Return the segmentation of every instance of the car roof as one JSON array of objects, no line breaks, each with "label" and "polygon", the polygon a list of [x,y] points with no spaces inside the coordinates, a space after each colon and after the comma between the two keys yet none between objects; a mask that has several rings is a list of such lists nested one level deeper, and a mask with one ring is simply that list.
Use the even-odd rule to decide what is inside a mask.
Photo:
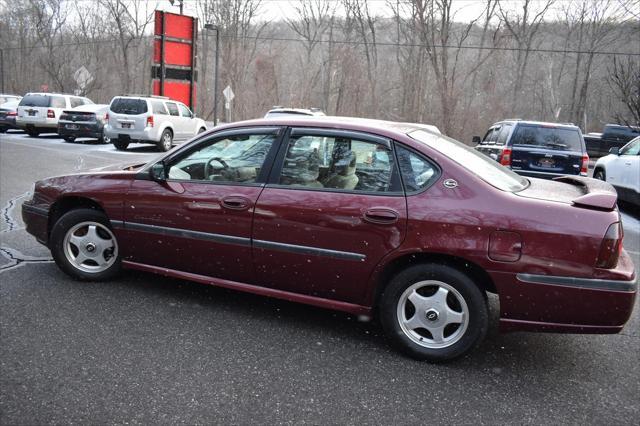
[{"label": "car roof", "polygon": [[325,114],[322,110],[318,109],[311,108],[307,109],[301,108],[296,108],[278,107],[272,109],[267,112],[267,114],[274,113],[280,113],[287,114],[285,113],[296,114],[314,116],[325,116]]},{"label": "car roof", "polygon": [[94,112],[98,111],[102,109],[106,109],[110,106],[109,105],[101,104],[86,104],[77,107],[65,110],[66,111],[71,111],[90,112]]},{"label": "car roof", "polygon": [[575,129],[579,129],[579,127],[572,123],[545,122],[541,121],[530,120],[512,119],[506,119],[498,122],[494,123],[491,127],[501,124],[508,123],[522,124],[533,125],[548,126],[570,128]]},{"label": "car roof", "polygon": [[400,136],[404,136],[414,130],[424,130],[437,135],[442,135],[436,126],[418,123],[395,122],[382,120],[354,117],[334,116],[285,116],[281,117],[263,118],[236,122],[214,128],[219,130],[238,128],[250,126],[256,127],[263,126],[267,127],[272,126],[293,126],[342,130],[358,131],[382,134],[390,138]]},{"label": "car roof", "polygon": [[86,98],[86,96],[77,95],[65,93],[47,92],[30,92],[25,95],[26,96],[36,96],[34,95],[41,96],[48,96],[52,95],[61,96],[70,96],[82,98]]},{"label": "car roof", "polygon": [[0,104],[0,108],[10,108],[14,109],[18,106],[20,101],[18,100],[13,100],[11,101],[10,101]]}]

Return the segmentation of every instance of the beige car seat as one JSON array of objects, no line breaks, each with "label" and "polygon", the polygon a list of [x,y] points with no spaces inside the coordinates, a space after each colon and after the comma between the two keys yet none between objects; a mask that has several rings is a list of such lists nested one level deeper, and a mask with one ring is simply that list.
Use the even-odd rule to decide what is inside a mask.
[{"label": "beige car seat", "polygon": [[356,173],[356,156],[354,152],[349,150],[344,152],[339,159],[335,162],[335,173],[330,176],[325,182],[325,187],[338,189],[353,190],[358,183],[359,179]]}]

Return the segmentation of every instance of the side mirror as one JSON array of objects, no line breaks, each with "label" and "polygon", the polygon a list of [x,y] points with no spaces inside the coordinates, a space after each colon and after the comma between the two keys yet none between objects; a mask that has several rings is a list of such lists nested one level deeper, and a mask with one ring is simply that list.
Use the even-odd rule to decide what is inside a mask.
[{"label": "side mirror", "polygon": [[617,147],[611,147],[609,150],[609,152],[610,154],[619,155],[619,148]]},{"label": "side mirror", "polygon": [[155,164],[149,169],[149,175],[151,179],[152,180],[158,182],[162,182],[166,181],[165,163],[161,162],[160,162]]},{"label": "side mirror", "polygon": [[478,144],[482,141],[481,140],[480,136],[473,136],[472,139],[472,143],[474,144]]}]

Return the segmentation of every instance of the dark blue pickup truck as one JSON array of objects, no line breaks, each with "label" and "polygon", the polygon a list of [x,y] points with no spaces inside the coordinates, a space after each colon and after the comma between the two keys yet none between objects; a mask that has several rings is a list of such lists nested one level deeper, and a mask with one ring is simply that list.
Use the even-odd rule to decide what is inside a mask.
[{"label": "dark blue pickup truck", "polygon": [[628,126],[612,124],[605,125],[602,133],[588,133],[583,136],[589,156],[593,158],[608,155],[610,149],[615,147],[619,149],[631,140],[640,135],[640,127]]}]

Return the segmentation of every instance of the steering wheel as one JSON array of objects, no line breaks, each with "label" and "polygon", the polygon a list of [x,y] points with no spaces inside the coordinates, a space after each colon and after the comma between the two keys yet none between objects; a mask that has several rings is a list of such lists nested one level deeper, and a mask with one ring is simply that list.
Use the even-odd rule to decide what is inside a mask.
[{"label": "steering wheel", "polygon": [[204,175],[205,179],[209,179],[210,177],[211,171],[214,167],[212,166],[212,162],[215,161],[219,162],[223,166],[223,170],[228,170],[229,166],[222,158],[218,157],[214,157],[210,159],[209,159],[205,165],[204,170]]}]

